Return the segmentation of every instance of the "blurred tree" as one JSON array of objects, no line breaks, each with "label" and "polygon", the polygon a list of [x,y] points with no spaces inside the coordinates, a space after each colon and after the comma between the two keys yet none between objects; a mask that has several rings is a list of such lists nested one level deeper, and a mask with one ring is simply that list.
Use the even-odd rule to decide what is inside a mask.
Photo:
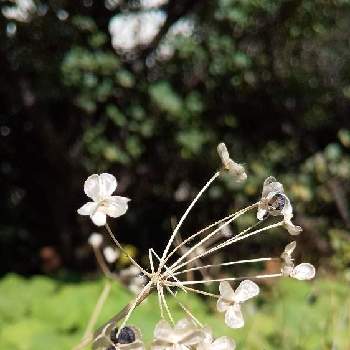
[{"label": "blurred tree", "polygon": [[[88,253],[83,248],[87,236],[93,228],[88,221],[77,217],[76,210],[83,201],[82,183],[91,172],[111,171],[119,178],[119,192],[133,199],[128,215],[117,222],[121,239],[137,245],[141,252],[150,245],[160,248],[166,241],[172,215],[179,216],[188,200],[218,164],[215,148],[218,141],[225,141],[239,162],[247,162],[251,176],[242,189],[226,182],[214,187],[206,204],[197,210],[187,228],[191,229],[219,215],[225,208],[237,206],[258,197],[263,177],[272,174],[284,181],[296,205],[297,222],[305,226],[306,234],[299,239],[317,246],[317,256],[328,256],[332,248],[328,235],[331,229],[332,238],[340,229],[343,237],[349,234],[349,163],[350,131],[349,115],[350,84],[349,25],[350,3],[345,0],[326,2],[319,0],[221,0],[217,1],[161,0],[5,1],[0,2],[0,47],[1,149],[0,172],[2,188],[0,239],[1,245],[1,272],[12,270],[28,273],[41,271],[40,251],[49,246],[58,251],[66,268],[89,270]],[[186,194],[177,201],[174,192]],[[224,192],[228,188],[235,193]]]}]

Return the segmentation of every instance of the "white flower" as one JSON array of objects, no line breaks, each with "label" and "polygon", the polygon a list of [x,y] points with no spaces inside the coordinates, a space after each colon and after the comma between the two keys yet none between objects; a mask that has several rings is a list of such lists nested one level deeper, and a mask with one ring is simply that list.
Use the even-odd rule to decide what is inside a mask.
[{"label": "white flower", "polygon": [[308,263],[302,263],[294,267],[294,260],[291,256],[296,246],[296,242],[294,241],[286,246],[281,256],[282,262],[281,272],[283,276],[288,276],[300,280],[309,280],[315,277],[315,272],[316,274],[315,268],[312,264]]},{"label": "white flower", "polygon": [[312,264],[308,263],[302,263],[294,267],[293,271],[291,272],[290,277],[300,280],[309,280],[314,278],[316,273],[315,268]]},{"label": "white flower", "polygon": [[112,193],[116,190],[117,184],[116,178],[113,175],[106,173],[100,175],[94,174],[88,177],[84,185],[84,191],[88,197],[89,197],[94,201],[88,202],[78,209],[78,214],[83,215],[89,215],[95,225],[102,226],[106,224],[106,215],[116,218],[126,213],[128,206],[129,198],[118,196],[112,196]]},{"label": "white flower", "polygon": [[206,327],[203,330],[205,337],[203,341],[198,345],[196,349],[199,350],[233,350],[237,347],[236,346],[235,342],[229,338],[225,336],[218,338],[215,341],[213,338],[212,333],[210,329]]},{"label": "white flower", "polygon": [[101,234],[94,232],[89,236],[88,242],[92,247],[96,248],[100,247],[103,241],[103,236]]},{"label": "white flower", "polygon": [[156,326],[154,332],[154,341],[152,342],[151,349],[154,350],[189,350],[193,346],[198,345],[204,338],[204,332],[196,327],[190,320],[186,319],[182,319],[176,323],[173,329],[170,324],[166,320],[161,320]]},{"label": "white flower", "polygon": [[258,295],[260,291],[259,286],[255,283],[249,280],[243,280],[239,285],[235,292],[227,281],[221,282],[219,286],[220,293],[220,297],[217,303],[217,308],[219,312],[225,312],[225,322],[228,327],[233,328],[242,328],[244,324],[243,314],[242,316],[240,304]]},{"label": "white flower", "polygon": [[262,196],[258,206],[257,219],[262,220],[269,215],[277,216],[282,215],[284,218],[284,225],[289,233],[292,235],[298,235],[302,230],[301,226],[296,226],[290,221],[293,217],[293,209],[290,202],[289,198],[284,193],[283,185],[279,182],[273,177],[268,177],[264,182]]},{"label": "white flower", "polygon": [[116,249],[109,246],[108,246],[103,249],[103,254],[107,262],[111,264],[115,262],[118,258],[120,255],[120,254],[119,250]]},{"label": "white flower", "polygon": [[217,147],[217,151],[220,158],[222,162],[224,169],[225,170],[229,172],[235,179],[237,182],[241,182],[246,180],[247,179],[247,175],[243,166],[237,163],[233,160],[230,157],[229,153],[225,144],[224,143],[220,143]]}]

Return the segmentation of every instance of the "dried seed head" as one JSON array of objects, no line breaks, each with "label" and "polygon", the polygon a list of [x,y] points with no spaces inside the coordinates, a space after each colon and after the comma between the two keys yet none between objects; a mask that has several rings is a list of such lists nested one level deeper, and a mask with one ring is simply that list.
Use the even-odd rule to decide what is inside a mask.
[{"label": "dried seed head", "polygon": [[286,197],[283,195],[279,193],[276,193],[267,203],[270,211],[271,210],[281,211],[284,207],[286,203]]},{"label": "dried seed head", "polygon": [[284,219],[284,225],[288,232],[292,235],[298,235],[302,230],[302,228],[293,224],[291,220],[293,217],[293,209],[291,203],[289,199],[284,192],[283,185],[274,178],[270,176],[264,181],[261,199],[258,207],[257,218],[261,220],[265,219],[269,215],[277,216],[281,215]]},{"label": "dried seed head", "polygon": [[225,144],[224,143],[220,143],[217,147],[217,151],[220,158],[222,162],[224,170],[228,171],[230,175],[232,175],[237,182],[242,182],[246,180],[247,179],[247,175],[243,166],[237,163],[233,160],[230,157],[229,153]]}]

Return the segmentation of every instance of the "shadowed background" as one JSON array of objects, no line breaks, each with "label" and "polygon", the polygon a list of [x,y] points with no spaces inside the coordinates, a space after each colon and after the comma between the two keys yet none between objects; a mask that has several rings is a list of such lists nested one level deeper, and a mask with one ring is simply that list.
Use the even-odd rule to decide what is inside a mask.
[{"label": "shadowed background", "polygon": [[[128,214],[111,223],[121,242],[133,246],[138,259],[143,260],[149,246],[161,251],[168,239],[172,217],[178,219],[195,194],[219,166],[216,144],[225,141],[233,158],[247,167],[249,180],[243,185],[234,184],[227,179],[218,181],[194,212],[184,227],[189,232],[259,199],[264,178],[272,174],[282,182],[294,205],[295,222],[305,228],[298,240],[298,258],[315,263],[326,285],[342,300],[336,291],[346,286],[350,254],[349,229],[350,135],[349,24],[350,6],[348,1],[290,0],[226,0],[210,1],[202,0],[10,1],[0,0],[0,191],[0,272],[4,277],[4,288],[35,282],[8,273],[17,273],[28,277],[37,274],[49,274],[54,280],[43,278],[50,285],[69,280],[79,281],[74,285],[78,290],[97,269],[87,238],[96,229],[89,220],[76,214],[76,209],[84,203],[83,182],[90,173],[111,172],[118,178],[118,194],[132,198]],[[273,236],[263,243],[252,241],[242,244],[235,253],[243,257],[279,254],[288,240],[287,233]],[[331,331],[329,340],[311,345],[291,345],[290,349],[346,349],[346,345],[334,344]],[[283,339],[279,342],[266,336],[266,345],[287,348]],[[71,328],[61,330],[77,337],[81,326],[72,322]],[[337,276],[339,281],[329,287],[328,276]],[[14,349],[32,349],[31,345],[23,346],[11,344]],[[253,214],[246,222],[254,220]],[[349,328],[348,319],[344,331]]]}]

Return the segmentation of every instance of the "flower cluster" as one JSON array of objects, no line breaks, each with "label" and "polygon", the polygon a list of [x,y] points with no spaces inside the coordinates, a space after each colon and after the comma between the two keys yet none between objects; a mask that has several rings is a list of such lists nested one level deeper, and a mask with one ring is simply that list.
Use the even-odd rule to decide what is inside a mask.
[{"label": "flower cluster", "polygon": [[[289,277],[299,280],[309,280],[315,277],[315,267],[309,263],[302,263],[295,265],[292,255],[297,246],[295,241],[288,243],[281,255],[276,257],[262,257],[209,264],[204,264],[203,259],[241,241],[264,233],[274,228],[285,227],[291,235],[298,235],[303,229],[292,223],[293,213],[291,202],[284,190],[283,185],[273,177],[268,177],[264,182],[261,197],[257,202],[222,218],[212,223],[183,239],[180,232],[183,224],[198,201],[223,171],[228,172],[236,182],[243,182],[247,177],[244,167],[232,160],[225,144],[221,143],[216,147],[223,166],[208,180],[189,205],[173,230],[163,253],[159,254],[151,247],[148,252],[149,270],[144,269],[128,253],[120,243],[107,223],[107,216],[115,218],[125,214],[128,208],[129,198],[112,195],[118,185],[114,176],[106,173],[92,175],[85,181],[84,191],[92,200],[81,207],[77,212],[82,215],[89,215],[95,225],[105,227],[116,248],[108,246],[103,248],[103,237],[96,233],[90,236],[89,242],[94,251],[98,262],[108,281],[97,303],[83,342],[74,349],[81,349],[91,341],[95,350],[131,349],[143,350],[144,346],[139,329],[127,325],[132,312],[155,290],[158,296],[160,319],[154,330],[154,339],[151,345],[151,350],[233,350],[236,346],[232,339],[225,337],[214,339],[210,329],[202,325],[188,306],[181,303],[177,297],[177,291],[181,290],[185,293],[194,293],[217,299],[217,310],[225,314],[224,321],[227,326],[235,329],[244,327],[245,322],[242,312],[242,306],[249,300],[259,295],[260,291],[257,280],[281,277]],[[91,326],[95,324],[98,313],[110,290],[109,280],[122,280],[127,278],[132,282],[132,289],[136,296],[128,305],[95,332],[91,332]],[[280,262],[280,269],[274,273],[248,276],[244,278],[221,275],[221,278],[212,278],[206,273],[212,269],[242,264],[264,263],[272,260]],[[237,233],[230,228],[230,224],[246,213],[256,209],[257,222]],[[114,264],[121,252],[129,258],[131,266],[117,274],[109,269],[108,264]],[[167,297],[172,297],[186,314],[186,318],[175,322],[167,302]],[[196,286],[203,286],[217,282],[218,295]],[[269,216],[281,217],[280,221],[269,223]],[[235,289],[230,285],[235,283]]]}]

